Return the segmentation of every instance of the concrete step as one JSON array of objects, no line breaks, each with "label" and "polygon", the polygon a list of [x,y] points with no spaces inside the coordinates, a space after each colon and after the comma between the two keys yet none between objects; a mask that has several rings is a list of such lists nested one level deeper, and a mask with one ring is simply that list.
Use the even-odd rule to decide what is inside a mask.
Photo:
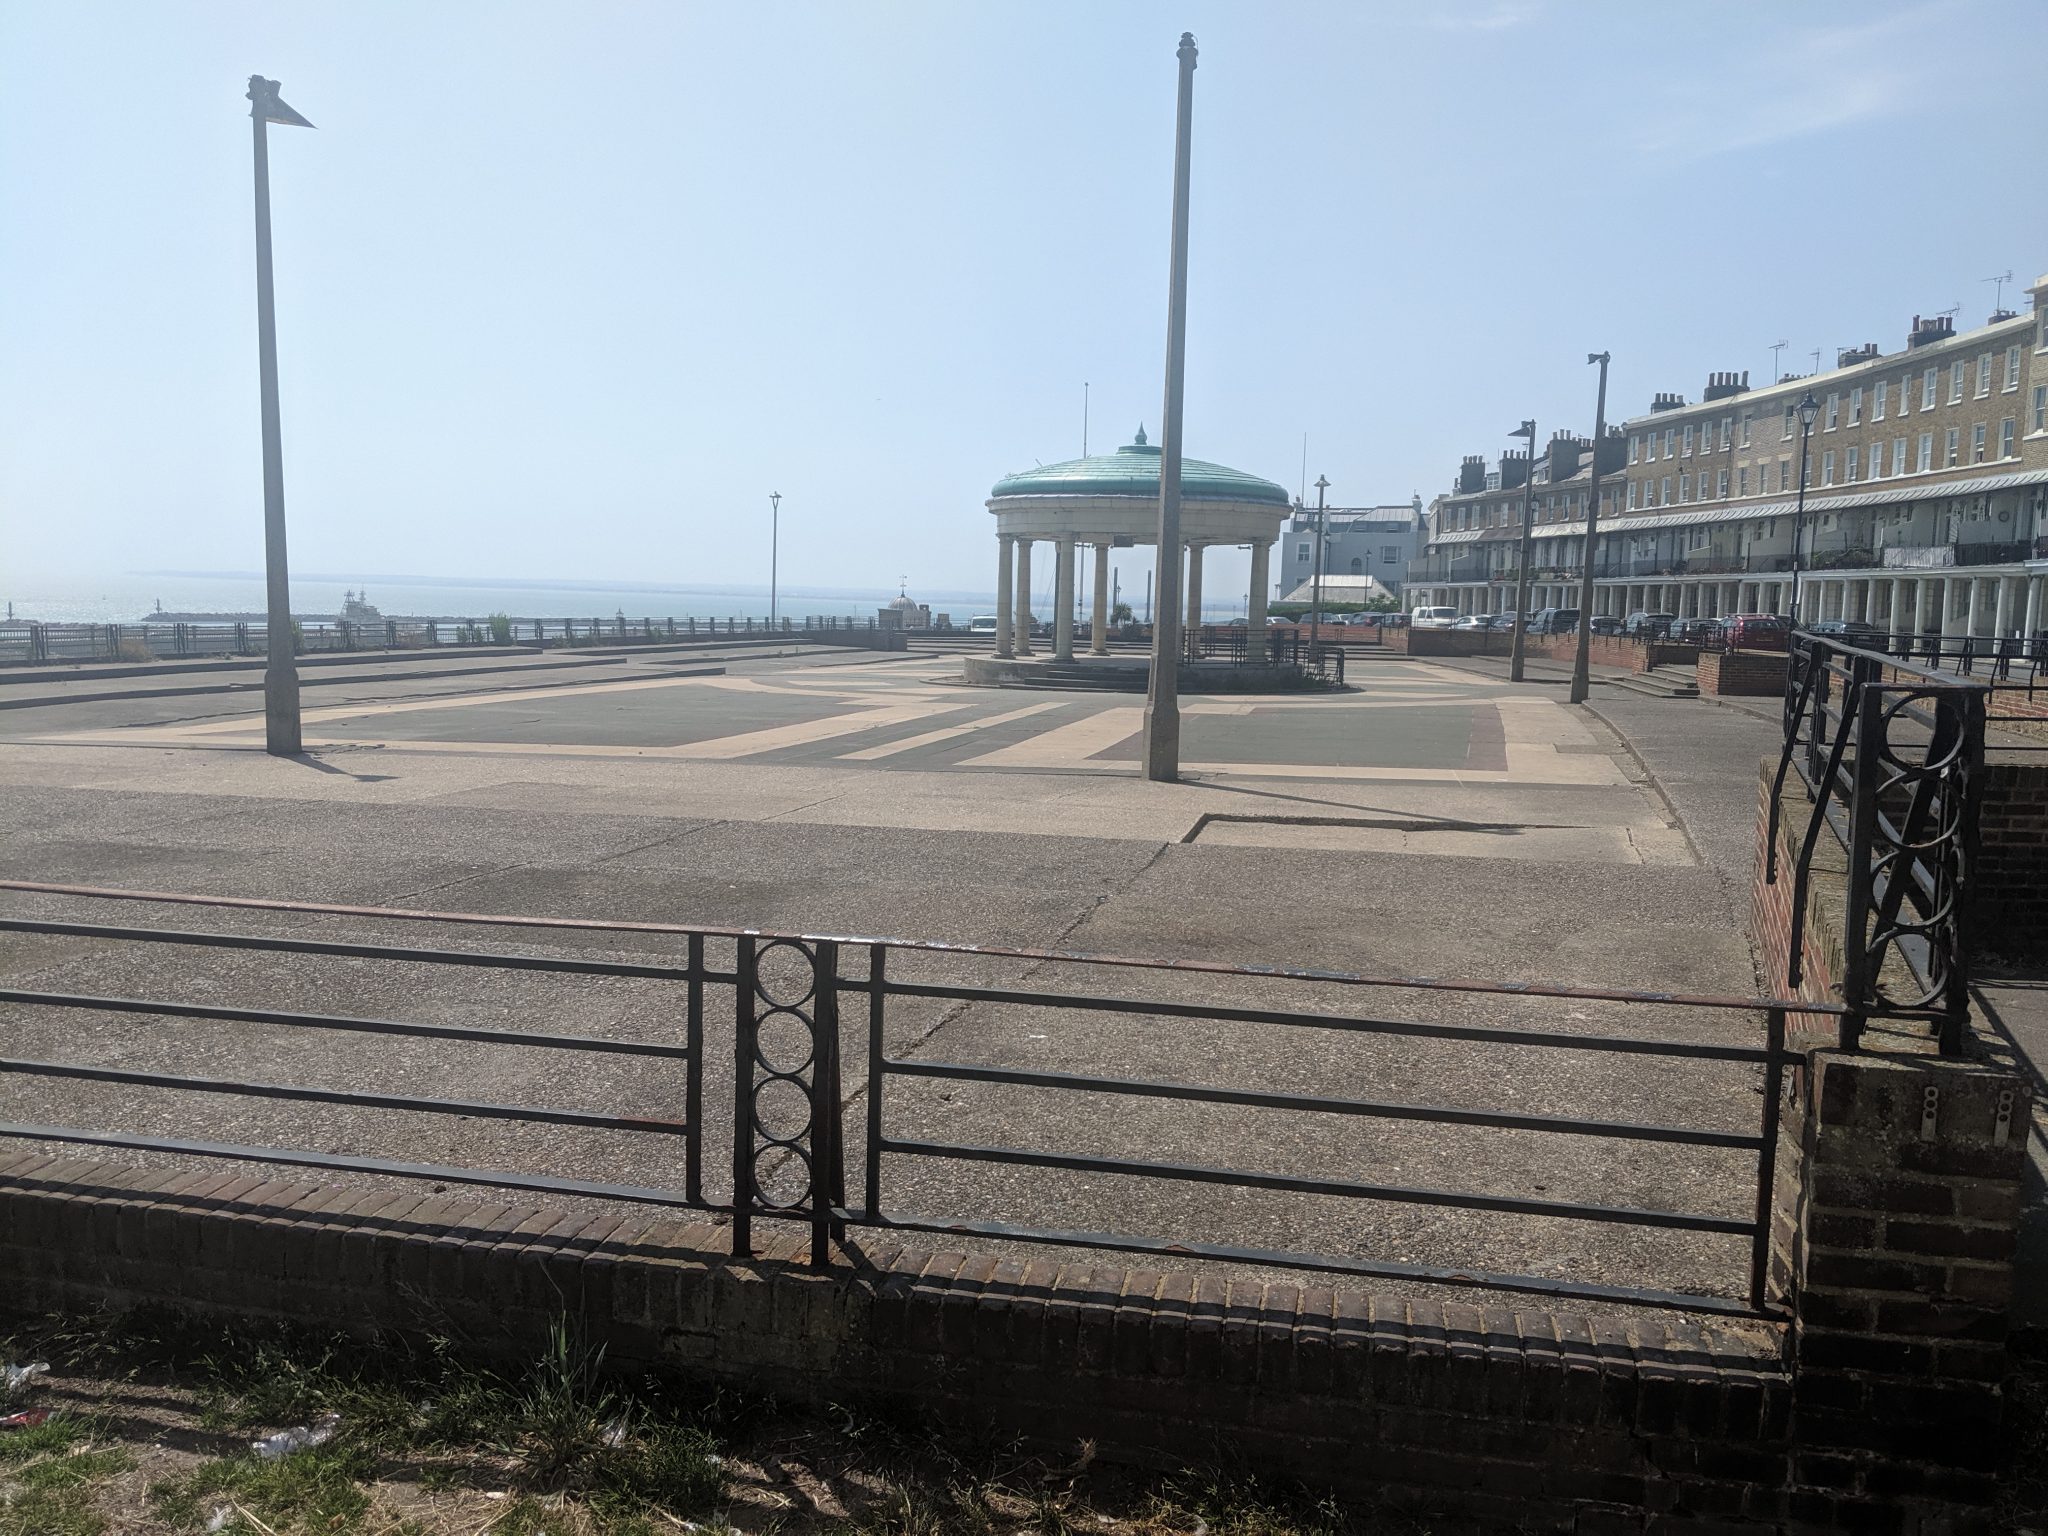
[{"label": "concrete step", "polygon": [[1629,692],[1652,698],[1691,698],[1700,696],[1696,677],[1690,674],[1653,672],[1649,673],[1613,673],[1601,679],[1610,686]]}]

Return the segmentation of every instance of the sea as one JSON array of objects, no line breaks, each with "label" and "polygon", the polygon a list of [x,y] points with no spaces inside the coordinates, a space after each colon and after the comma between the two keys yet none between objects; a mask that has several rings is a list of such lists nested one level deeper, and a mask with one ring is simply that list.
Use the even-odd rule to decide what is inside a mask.
[{"label": "sea", "polygon": [[[563,581],[341,573],[293,575],[292,611],[302,619],[338,616],[347,592],[360,593],[387,617],[463,619],[503,613],[515,619],[766,618],[771,610],[767,586],[671,585],[624,581]],[[142,622],[150,612],[260,615],[265,607],[264,580],[259,572],[140,571],[81,578],[11,576],[0,568],[0,617],[18,621],[118,623]],[[868,617],[900,593],[889,589],[784,587],[777,592],[777,612],[792,619],[827,615]],[[959,624],[996,610],[991,592],[919,591],[909,594]]]}]

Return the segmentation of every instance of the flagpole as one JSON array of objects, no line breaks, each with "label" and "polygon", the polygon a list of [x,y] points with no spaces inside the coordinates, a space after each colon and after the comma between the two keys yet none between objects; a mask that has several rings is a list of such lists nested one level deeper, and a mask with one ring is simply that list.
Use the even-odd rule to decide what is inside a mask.
[{"label": "flagpole", "polygon": [[288,576],[275,327],[266,124],[273,113],[291,113],[279,120],[304,122],[277,99],[278,83],[253,75],[249,83],[253,137],[260,401],[262,434],[266,571],[266,642],[265,701],[266,749],[271,755],[294,756],[303,751],[300,699]]}]

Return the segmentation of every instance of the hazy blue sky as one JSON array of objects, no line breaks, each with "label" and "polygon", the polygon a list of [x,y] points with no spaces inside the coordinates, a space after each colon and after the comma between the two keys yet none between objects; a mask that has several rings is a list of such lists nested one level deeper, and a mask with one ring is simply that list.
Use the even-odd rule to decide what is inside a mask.
[{"label": "hazy blue sky", "polygon": [[1080,451],[1082,381],[1092,383],[1094,446],[1113,446],[1160,413],[1176,36],[1198,34],[1187,451],[1296,485],[1302,448],[1343,504],[1432,496],[1464,452],[1496,453],[1519,418],[1591,430],[1590,349],[1611,348],[1616,416],[1730,370],[1869,340],[1898,347],[1910,316],[1960,303],[1962,326],[1984,321],[1993,273],[2014,270],[2008,300],[2048,266],[2048,189],[2035,109],[2048,23],[2043,0],[1669,4],[1446,0],[1441,3],[597,4],[3,0],[0,25],[0,561],[38,571],[261,566],[246,76],[266,72],[319,130],[272,129],[286,470],[295,565],[305,570],[694,581],[766,580],[768,491],[782,491],[786,582],[990,587],[996,560],[983,499],[999,474]]}]

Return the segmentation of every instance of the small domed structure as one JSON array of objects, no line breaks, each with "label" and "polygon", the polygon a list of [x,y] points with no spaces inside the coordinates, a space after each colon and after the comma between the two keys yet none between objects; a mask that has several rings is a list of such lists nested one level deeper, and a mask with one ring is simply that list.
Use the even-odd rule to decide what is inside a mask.
[{"label": "small domed structure", "polygon": [[[1055,654],[1063,660],[1071,657],[1075,544],[1093,544],[1096,552],[1091,653],[1106,654],[1109,551],[1157,543],[1162,455],[1140,426],[1132,442],[1111,453],[1086,456],[1007,475],[996,482],[985,505],[996,520],[1000,546],[996,656],[1030,655],[1030,547],[1035,540],[1050,539],[1056,545]],[[1251,547],[1249,626],[1253,646],[1264,648],[1269,551],[1292,507],[1281,485],[1223,465],[1183,457],[1181,464],[1181,537],[1186,554],[1187,623],[1198,627],[1202,608],[1202,550],[1210,544]]]}]

